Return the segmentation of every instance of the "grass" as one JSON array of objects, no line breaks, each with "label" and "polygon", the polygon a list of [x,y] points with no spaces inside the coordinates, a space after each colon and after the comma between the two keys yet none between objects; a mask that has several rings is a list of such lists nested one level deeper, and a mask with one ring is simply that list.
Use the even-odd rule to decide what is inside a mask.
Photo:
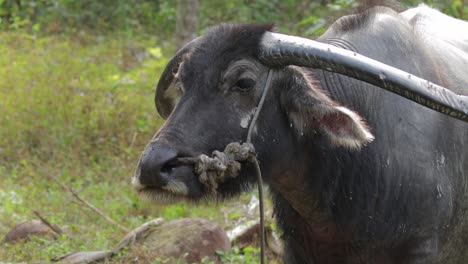
[{"label": "grass", "polygon": [[[163,43],[154,37],[121,38],[113,36],[91,36],[83,33],[72,36],[59,35],[38,37],[18,32],[2,32],[0,36],[0,229],[0,236],[4,235],[14,226],[23,221],[36,218],[31,211],[37,210],[50,221],[64,228],[67,234],[55,240],[35,238],[30,241],[13,245],[5,245],[0,248],[0,262],[30,262],[47,261],[54,257],[74,252],[100,250],[111,248],[123,237],[122,232],[82,205],[46,176],[53,175],[76,190],[80,195],[127,228],[132,229],[153,218],[162,217],[168,220],[185,217],[205,217],[213,220],[228,229],[245,219],[241,204],[248,203],[249,196],[217,207],[211,204],[195,206],[182,203],[169,206],[146,205],[138,200],[129,183],[141,151],[163,121],[156,113],[153,100],[156,82],[172,50],[169,44]],[[235,263],[241,259],[245,263],[256,263],[258,252],[252,249],[241,254],[238,250],[222,255],[226,263]],[[163,54],[162,50],[168,50],[168,54]]]}]

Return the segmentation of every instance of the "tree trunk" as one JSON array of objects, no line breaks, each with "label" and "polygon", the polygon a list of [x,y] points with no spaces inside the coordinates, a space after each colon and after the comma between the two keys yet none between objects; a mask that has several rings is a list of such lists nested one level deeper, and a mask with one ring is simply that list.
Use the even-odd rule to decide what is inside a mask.
[{"label": "tree trunk", "polygon": [[178,48],[180,48],[187,43],[196,37],[196,33],[198,21],[199,0],[177,0],[176,38],[176,44]]}]

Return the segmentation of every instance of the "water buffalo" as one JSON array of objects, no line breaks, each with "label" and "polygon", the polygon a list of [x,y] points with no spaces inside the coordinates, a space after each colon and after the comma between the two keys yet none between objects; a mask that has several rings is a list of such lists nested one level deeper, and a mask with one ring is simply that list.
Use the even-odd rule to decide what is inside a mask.
[{"label": "water buffalo", "polygon": [[[252,136],[265,182],[269,187],[274,206],[274,214],[282,233],[285,248],[284,261],[290,263],[468,263],[468,124],[421,106],[399,96],[358,80],[319,69],[294,66],[294,58],[268,57],[275,36],[270,25],[225,24],[213,28],[180,50],[169,63],[158,85],[156,99],[158,111],[167,121],[156,134],[143,153],[132,183],[138,192],[155,200],[203,199],[211,195],[201,183],[190,165],[174,165],[173,161],[181,157],[192,157],[223,149],[228,143],[244,141],[247,133],[247,126],[262,93],[268,72],[273,71],[272,84]],[[468,95],[468,23],[454,19],[426,6],[420,6],[401,12],[385,7],[374,7],[360,13],[340,18],[317,40],[356,52],[448,88],[459,94]],[[252,166],[244,165],[239,176],[219,184],[216,198],[233,197],[255,185]]]}]

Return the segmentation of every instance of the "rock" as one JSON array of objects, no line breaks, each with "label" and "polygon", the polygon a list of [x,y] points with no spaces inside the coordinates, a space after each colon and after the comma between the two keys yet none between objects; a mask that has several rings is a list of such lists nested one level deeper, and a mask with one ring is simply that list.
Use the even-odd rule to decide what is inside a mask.
[{"label": "rock", "polygon": [[199,263],[202,259],[206,257],[216,261],[218,258],[215,251],[228,251],[232,248],[225,231],[215,223],[205,219],[193,218],[195,219],[183,219],[170,221],[154,228],[152,232],[148,234],[146,238],[139,242],[140,246],[133,246],[129,253],[134,257],[131,261],[135,261],[139,262],[144,260],[167,259],[181,259],[188,263]]},{"label": "rock", "polygon": [[38,220],[30,220],[19,224],[12,228],[6,235],[2,242],[5,243],[15,243],[20,241],[29,239],[32,235],[39,236],[45,236],[54,239],[56,238],[56,234],[49,226],[45,225],[42,221]]}]

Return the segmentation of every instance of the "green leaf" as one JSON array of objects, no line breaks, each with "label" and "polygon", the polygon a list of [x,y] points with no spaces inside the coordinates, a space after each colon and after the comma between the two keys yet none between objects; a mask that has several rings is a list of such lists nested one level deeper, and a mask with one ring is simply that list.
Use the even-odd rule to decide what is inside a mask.
[{"label": "green leaf", "polygon": [[299,22],[298,21],[298,25],[303,25],[311,23],[313,23],[319,18],[316,16],[310,16],[304,19]]}]

